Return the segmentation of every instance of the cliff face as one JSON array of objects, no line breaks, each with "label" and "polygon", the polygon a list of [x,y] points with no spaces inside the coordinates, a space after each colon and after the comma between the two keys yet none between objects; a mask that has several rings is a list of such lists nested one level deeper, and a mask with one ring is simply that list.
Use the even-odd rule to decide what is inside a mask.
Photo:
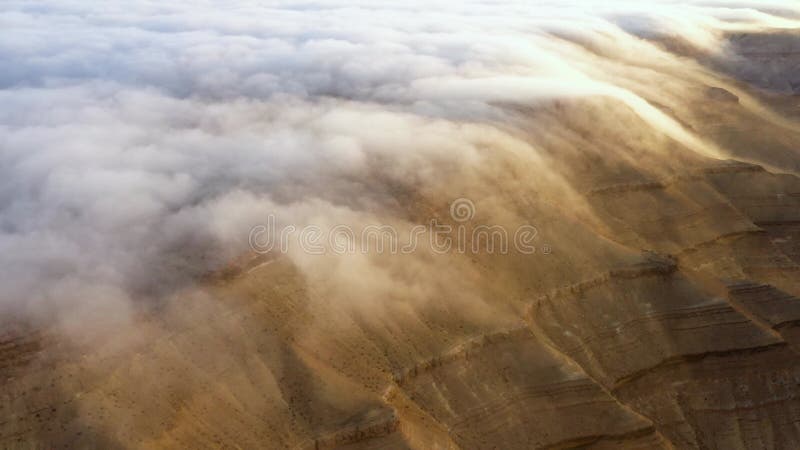
[{"label": "cliff face", "polygon": [[[0,438],[1,448],[56,448],[593,449],[800,449],[800,124],[780,112],[798,106],[793,77],[795,34],[727,37],[738,59],[723,66],[698,50],[653,38],[664,59],[639,61],[635,55],[610,57],[604,44],[560,34],[555,45],[588,54],[605,77],[621,76],[627,95],[615,91],[533,100],[510,95],[491,103],[491,117],[475,124],[469,111],[447,127],[436,121],[437,109],[424,101],[414,105],[423,117],[410,128],[373,112],[358,117],[377,121],[356,127],[366,143],[381,134],[414,135],[431,153],[408,153],[399,159],[381,147],[364,160],[365,173],[327,173],[321,199],[336,188],[355,194],[334,205],[343,218],[364,224],[380,218],[402,229],[434,219],[456,228],[536,226],[535,252],[491,251],[473,232],[462,250],[438,254],[425,245],[410,253],[359,252],[337,256],[275,251],[240,255],[227,267],[180,285],[159,301],[136,310],[111,330],[65,330],[46,321],[7,317],[0,338]],[[284,211],[293,211],[295,196],[310,186],[287,183],[273,188],[285,196]],[[451,201],[469,198],[473,208],[467,221],[453,213]],[[458,158],[437,153],[454,135],[460,139]],[[757,77],[743,61],[770,68]],[[353,204],[372,206],[367,222]],[[309,214],[328,224],[314,203]]]}]

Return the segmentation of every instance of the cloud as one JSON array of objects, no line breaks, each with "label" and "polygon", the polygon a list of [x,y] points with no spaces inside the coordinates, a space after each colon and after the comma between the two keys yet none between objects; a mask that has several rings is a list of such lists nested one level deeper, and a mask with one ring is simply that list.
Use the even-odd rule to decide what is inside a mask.
[{"label": "cloud", "polygon": [[[669,66],[673,58],[643,38],[675,32],[709,52],[716,48],[721,31],[797,26],[798,6],[788,1],[692,2],[554,2],[412,2],[402,5],[340,0],[309,2],[163,2],[5,1],[0,8],[0,258],[0,306],[5,311],[55,317],[80,305],[96,311],[99,303],[125,316],[131,306],[168,293],[219,267],[247,250],[247,229],[273,211],[301,221],[312,210],[330,220],[345,208],[351,221],[369,221],[377,217],[408,222],[387,184],[438,193],[450,173],[479,173],[486,168],[482,153],[488,145],[523,154],[544,172],[548,161],[534,144],[521,142],[503,103],[545,104],[555,99],[609,96],[629,106],[656,130],[694,149],[719,151],[639,96],[641,66]],[[374,283],[395,286],[392,276],[403,271],[382,266]],[[616,54],[599,56],[575,42],[593,43]],[[368,259],[359,259],[356,267],[368,272]],[[543,176],[554,183],[563,182],[553,173]],[[336,269],[344,282],[354,274]]]}]

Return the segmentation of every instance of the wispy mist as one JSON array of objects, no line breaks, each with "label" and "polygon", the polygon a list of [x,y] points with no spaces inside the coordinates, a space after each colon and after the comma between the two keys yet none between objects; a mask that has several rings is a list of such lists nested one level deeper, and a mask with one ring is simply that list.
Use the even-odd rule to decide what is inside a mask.
[{"label": "wispy mist", "polygon": [[[0,305],[4,311],[38,316],[123,320],[137,304],[152,301],[219,268],[247,251],[248,229],[274,212],[287,222],[393,220],[410,226],[415,215],[397,199],[398,191],[431,197],[459,194],[496,176],[502,170],[485,162],[487,148],[527,163],[539,191],[564,196],[578,188],[554,156],[580,124],[562,125],[553,101],[603,97],[623,104],[655,131],[645,137],[632,135],[617,118],[597,118],[607,132],[628,136],[632,146],[661,139],[653,152],[674,141],[702,156],[725,156],[729,150],[685,125],[677,109],[694,95],[683,84],[669,94],[658,88],[668,75],[684,70],[684,79],[699,83],[713,78],[694,56],[714,64],[734,64],[738,55],[722,38],[729,32],[798,28],[800,8],[795,1],[598,1],[424,2],[393,6],[372,2],[160,2],[6,1],[0,7],[0,261]],[[356,265],[332,267],[340,291],[354,285],[353,272],[381,274],[371,281],[384,287],[426,271],[426,266],[375,266],[361,259]],[[296,263],[315,278],[330,265],[296,256]],[[532,121],[523,125],[511,105],[528,107]],[[680,57],[665,50],[664,41],[687,50]],[[477,176],[460,185],[451,180],[466,172]],[[426,283],[418,278],[420,298]]]}]

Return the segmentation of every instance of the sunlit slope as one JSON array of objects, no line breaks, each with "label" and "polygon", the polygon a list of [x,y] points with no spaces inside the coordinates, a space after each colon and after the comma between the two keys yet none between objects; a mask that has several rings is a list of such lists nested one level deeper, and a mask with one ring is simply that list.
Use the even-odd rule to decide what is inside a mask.
[{"label": "sunlit slope", "polygon": [[[544,95],[519,78],[422,81],[414,85],[416,100],[385,106],[386,91],[369,100],[326,98],[300,114],[304,102],[283,104],[288,120],[313,128],[315,134],[352,137],[369,150],[356,169],[328,164],[268,185],[275,209],[329,225],[387,223],[404,230],[432,219],[457,227],[449,205],[457,198],[470,199],[476,210],[468,225],[535,226],[537,252],[433,252],[424,245],[406,255],[372,252],[341,255],[238,251],[225,268],[201,275],[198,269],[109,331],[21,316],[0,333],[0,448],[326,448],[357,449],[704,448],[800,448],[800,232],[800,123],[784,110],[797,107],[797,97],[769,77],[761,80],[708,59],[697,42],[642,40],[627,52],[612,52],[615,41],[587,40],[576,34],[553,32],[546,39],[560,53],[585,62],[592,83],[575,85],[582,95]],[[247,216],[252,199],[243,180],[233,195],[216,200],[226,218]],[[239,104],[255,129],[275,111]],[[136,275],[182,269],[178,264],[142,268]],[[347,157],[349,141],[343,138],[330,145]],[[224,117],[208,126],[210,135],[226,128]],[[456,113],[441,106],[450,102],[463,106]],[[212,224],[227,233],[228,221]],[[188,252],[190,262],[207,254]]]}]

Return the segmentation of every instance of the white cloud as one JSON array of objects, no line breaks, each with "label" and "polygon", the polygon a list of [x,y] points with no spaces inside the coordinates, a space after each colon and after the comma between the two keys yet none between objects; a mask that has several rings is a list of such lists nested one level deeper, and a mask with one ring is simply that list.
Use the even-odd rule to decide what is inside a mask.
[{"label": "white cloud", "polygon": [[[672,2],[605,1],[409,2],[398,5],[370,1],[258,2],[240,1],[169,2],[5,1],[0,7],[0,252],[0,306],[16,310],[106,300],[122,305],[176,286],[244,251],[248,226],[268,212],[295,202],[327,202],[364,210],[381,205],[365,182],[353,182],[371,171],[370,158],[384,158],[383,176],[416,184],[437,178],[441,162],[456,159],[461,166],[481,163],[474,150],[485,135],[508,136],[493,126],[503,114],[494,103],[616,93],[634,107],[640,99],[595,65],[594,56],[555,36],[565,33],[600,42],[611,37],[613,47],[629,56],[665,57],[655,47],[621,30],[636,34],[677,32],[705,48],[712,48],[720,29],[797,25],[791,18],[800,8],[792,1]],[[686,131],[650,107],[643,116],[670,135]]]}]

